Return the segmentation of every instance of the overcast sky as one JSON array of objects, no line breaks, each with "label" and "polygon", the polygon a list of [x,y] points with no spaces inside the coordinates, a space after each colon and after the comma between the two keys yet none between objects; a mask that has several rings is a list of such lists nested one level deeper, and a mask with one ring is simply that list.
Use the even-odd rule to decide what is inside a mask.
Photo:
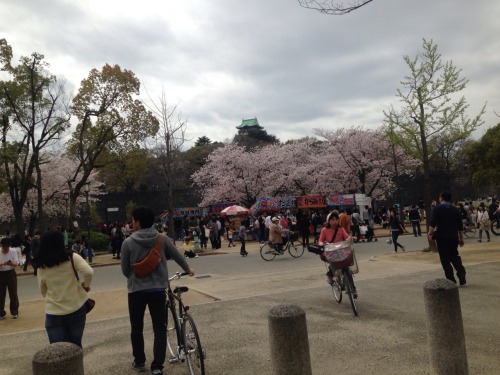
[{"label": "overcast sky", "polygon": [[254,0],[250,1],[224,0],[140,0],[0,0],[0,38],[5,38],[13,48],[15,59],[36,52],[44,54],[52,73],[63,76],[72,83],[75,91],[92,68],[101,69],[104,64],[117,64],[134,72],[151,95],[157,98],[163,86],[168,100],[172,105],[178,104],[183,116],[188,118],[187,132],[193,143],[199,136],[207,136],[213,141],[223,141],[233,136],[242,119],[256,117],[265,129],[283,141],[312,135],[312,128],[334,129],[353,126],[376,127],[382,124],[384,109],[397,102],[395,95],[402,79],[409,72],[402,55],[414,56],[421,50],[422,38],[434,40],[444,60],[452,60],[469,82],[464,94],[470,106],[468,113],[472,118],[487,101],[485,124],[477,136],[500,121],[494,112],[500,113],[500,0],[377,0],[348,15],[332,16],[301,8],[296,0]]}]

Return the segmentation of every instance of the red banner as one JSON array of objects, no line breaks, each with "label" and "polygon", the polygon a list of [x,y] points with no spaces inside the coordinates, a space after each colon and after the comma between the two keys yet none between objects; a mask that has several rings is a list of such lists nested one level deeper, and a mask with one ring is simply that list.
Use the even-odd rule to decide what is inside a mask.
[{"label": "red banner", "polygon": [[297,204],[297,208],[320,208],[325,207],[324,197],[322,196],[301,196],[303,197],[298,197],[296,198]]}]

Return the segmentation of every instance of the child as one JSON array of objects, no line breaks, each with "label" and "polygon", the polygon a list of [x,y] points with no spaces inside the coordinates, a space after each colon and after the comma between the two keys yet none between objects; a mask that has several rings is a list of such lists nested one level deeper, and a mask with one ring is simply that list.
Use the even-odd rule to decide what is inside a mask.
[{"label": "child", "polygon": [[228,231],[228,239],[229,243],[228,247],[232,247],[231,246],[235,247],[235,245],[233,241],[234,234],[235,232],[233,227],[229,227],[231,228]]},{"label": "child", "polygon": [[190,239],[187,236],[183,245],[184,252],[184,256],[187,258],[197,258],[198,256],[199,255],[195,254],[191,247]]}]

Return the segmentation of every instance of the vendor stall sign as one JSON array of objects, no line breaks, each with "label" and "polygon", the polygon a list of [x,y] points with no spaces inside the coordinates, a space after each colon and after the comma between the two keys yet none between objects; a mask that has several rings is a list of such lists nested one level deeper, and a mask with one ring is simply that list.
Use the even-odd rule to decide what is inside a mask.
[{"label": "vendor stall sign", "polygon": [[302,196],[296,198],[297,202],[297,208],[320,208],[325,207],[325,205],[324,196]]},{"label": "vendor stall sign", "polygon": [[194,217],[202,216],[202,208],[198,207],[185,207],[183,208],[174,208],[173,210],[173,214],[174,218],[181,218],[185,216]]},{"label": "vendor stall sign", "polygon": [[354,196],[353,194],[349,194],[347,195],[329,195],[325,196],[325,201],[327,206],[350,206],[355,204]]},{"label": "vendor stall sign", "polygon": [[296,202],[296,197],[266,197],[264,198],[259,198],[260,211],[273,210],[279,210],[286,209],[295,208]]}]

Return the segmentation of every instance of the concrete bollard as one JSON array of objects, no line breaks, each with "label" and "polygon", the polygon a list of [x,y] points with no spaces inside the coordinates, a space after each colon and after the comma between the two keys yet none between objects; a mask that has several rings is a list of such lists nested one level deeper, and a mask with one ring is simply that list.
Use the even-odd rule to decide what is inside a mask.
[{"label": "concrete bollard", "polygon": [[467,357],[459,294],[456,284],[446,279],[435,279],[429,281],[424,284],[424,299],[426,311],[429,348],[430,353],[431,371],[432,374],[447,375],[468,375],[468,369]]},{"label": "concrete bollard", "polygon": [[273,369],[273,373],[277,375],[285,374],[290,375],[312,375],[306,319],[305,311],[298,306],[289,304],[290,305],[279,305],[272,308],[269,312],[268,317],[270,340],[271,358]]},{"label": "concrete bollard", "polygon": [[83,358],[83,352],[81,348],[73,343],[63,342],[57,342],[49,345],[42,349],[37,351],[33,357],[32,364],[34,375],[60,375],[64,374],[79,375],[84,375]]}]

